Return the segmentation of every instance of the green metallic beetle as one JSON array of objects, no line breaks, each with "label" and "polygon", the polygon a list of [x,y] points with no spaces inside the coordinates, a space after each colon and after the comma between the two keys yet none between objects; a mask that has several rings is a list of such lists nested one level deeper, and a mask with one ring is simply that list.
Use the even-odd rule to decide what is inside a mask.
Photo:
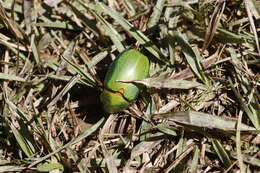
[{"label": "green metallic beetle", "polygon": [[139,93],[139,88],[135,85],[131,83],[127,83],[119,82],[121,80],[139,80],[143,79],[147,77],[149,72],[149,62],[148,58],[138,51],[133,49],[125,51],[111,64],[105,77],[104,85],[104,89],[101,94],[100,97],[104,110],[109,113],[113,113],[121,111],[129,107],[131,102],[133,102],[137,97]]}]

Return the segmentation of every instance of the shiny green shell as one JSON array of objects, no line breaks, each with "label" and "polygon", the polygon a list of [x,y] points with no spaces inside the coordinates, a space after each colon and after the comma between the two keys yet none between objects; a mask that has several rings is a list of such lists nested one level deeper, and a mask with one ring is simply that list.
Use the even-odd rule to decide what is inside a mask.
[{"label": "shiny green shell", "polygon": [[148,58],[138,51],[133,49],[125,51],[111,64],[105,77],[104,86],[104,91],[102,92],[100,97],[105,111],[110,113],[117,112],[121,111],[127,108],[130,104],[130,103],[136,99],[139,93],[139,88],[135,85],[130,83],[126,83],[118,82],[118,80],[139,80],[143,79],[147,77],[149,72],[149,62]]}]

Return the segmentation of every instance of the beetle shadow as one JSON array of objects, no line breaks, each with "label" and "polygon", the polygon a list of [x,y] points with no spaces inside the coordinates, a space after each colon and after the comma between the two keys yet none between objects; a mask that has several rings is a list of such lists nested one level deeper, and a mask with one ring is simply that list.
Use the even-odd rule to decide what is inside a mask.
[{"label": "beetle shadow", "polygon": [[77,106],[74,111],[78,118],[82,119],[85,122],[90,124],[94,124],[104,116],[105,114],[102,108],[102,106],[99,98],[100,92],[97,90],[87,86],[79,85],[75,85],[71,90],[71,97],[72,101],[77,102]]}]

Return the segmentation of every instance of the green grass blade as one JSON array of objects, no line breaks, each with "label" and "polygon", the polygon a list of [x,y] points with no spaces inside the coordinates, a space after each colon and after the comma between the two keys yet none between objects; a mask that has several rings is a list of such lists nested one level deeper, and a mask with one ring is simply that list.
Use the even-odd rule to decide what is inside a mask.
[{"label": "green grass blade", "polygon": [[104,25],[101,26],[103,26],[106,33],[106,35],[107,33],[114,44],[117,48],[119,52],[123,52],[125,49],[122,43],[121,43],[123,40],[121,36],[117,31],[117,30],[114,29],[111,24],[104,19],[100,14],[99,11],[96,11],[89,9],[91,12],[97,19],[98,20]]},{"label": "green grass blade", "polygon": [[25,138],[24,139],[24,135],[20,133],[12,123],[10,123],[10,127],[12,131],[12,132],[14,135],[17,142],[21,148],[24,153],[25,153],[27,157],[31,157],[34,153],[35,149],[32,148],[32,146],[29,141]]},{"label": "green grass blade", "polygon": [[[211,139],[212,145],[214,149],[222,163],[226,168],[229,168],[230,167],[232,163],[228,154],[225,150],[221,143],[220,144],[219,140],[215,139]],[[234,171],[229,171],[232,172]]]},{"label": "green grass blade", "polygon": [[199,61],[198,54],[196,54],[196,53],[185,38],[184,35],[180,34],[179,32],[175,32],[174,34],[174,38],[175,38],[178,44],[179,45],[181,46],[183,53],[186,59],[186,60],[190,66],[195,75],[202,81],[206,84],[208,83],[208,80],[206,76],[202,67],[202,66]]},{"label": "green grass blade", "polygon": [[0,79],[3,80],[15,81],[22,82],[29,82],[27,80],[21,77],[10,74],[2,73],[0,71]]},{"label": "green grass blade", "polygon": [[194,150],[193,156],[191,164],[189,171],[191,173],[197,172],[197,171],[199,164],[199,158],[200,150],[197,145],[196,147],[195,145]]},{"label": "green grass blade", "polygon": [[177,136],[178,135],[176,131],[178,131],[178,129],[171,127],[165,124],[158,124],[156,127],[162,132],[168,135],[175,136]]},{"label": "green grass blade", "polygon": [[165,63],[168,63],[168,61],[160,52],[157,46],[147,37],[140,31],[135,28],[130,22],[125,19],[119,14],[102,3],[98,3],[97,5],[102,11],[103,12],[109,15],[117,22],[130,34],[142,45],[153,55],[159,60]]},{"label": "green grass blade", "polygon": [[78,66],[69,60],[67,58],[63,57],[64,60],[73,67],[73,69],[76,73],[81,75],[84,79],[84,83],[89,86],[93,87],[97,86],[96,85],[93,78],[87,73],[83,72],[85,71],[83,70]]},{"label": "green grass blade", "polygon": [[58,163],[47,163],[37,166],[37,170],[41,172],[46,172],[53,171],[57,169],[63,170],[64,168],[62,164]]}]

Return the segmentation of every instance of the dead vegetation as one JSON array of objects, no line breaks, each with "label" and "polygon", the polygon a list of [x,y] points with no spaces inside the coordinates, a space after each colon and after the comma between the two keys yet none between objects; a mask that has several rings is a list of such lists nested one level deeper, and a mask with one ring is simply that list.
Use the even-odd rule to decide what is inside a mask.
[{"label": "dead vegetation", "polygon": [[[257,0],[240,1],[236,0],[218,0],[206,1],[188,0],[184,1],[178,0],[143,1],[139,0],[109,0],[98,2],[83,0],[54,0],[36,1],[4,0],[0,5],[0,43],[1,49],[0,70],[0,172],[112,172],[231,172],[260,172],[259,132],[260,128],[259,82],[260,50],[259,46],[260,4]],[[135,83],[145,87],[139,97],[130,108],[120,113],[108,115],[102,109],[99,97],[105,75],[109,65],[119,53],[129,48],[138,49],[150,59],[150,78],[138,81],[122,81]]]}]

